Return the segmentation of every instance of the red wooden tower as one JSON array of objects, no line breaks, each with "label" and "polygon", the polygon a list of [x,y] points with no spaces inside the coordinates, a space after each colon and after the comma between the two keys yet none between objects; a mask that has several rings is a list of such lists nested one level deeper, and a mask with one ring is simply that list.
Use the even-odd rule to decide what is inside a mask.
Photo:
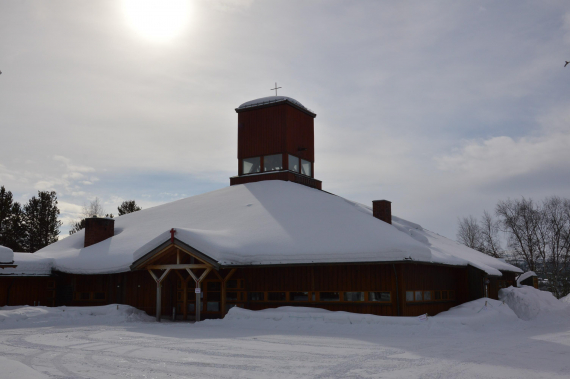
[{"label": "red wooden tower", "polygon": [[314,179],[314,119],[317,115],[292,98],[281,96],[271,96],[246,102],[235,109],[238,114],[238,176],[230,177],[230,185],[234,185],[267,180],[276,180],[291,181],[321,190],[321,181]]}]

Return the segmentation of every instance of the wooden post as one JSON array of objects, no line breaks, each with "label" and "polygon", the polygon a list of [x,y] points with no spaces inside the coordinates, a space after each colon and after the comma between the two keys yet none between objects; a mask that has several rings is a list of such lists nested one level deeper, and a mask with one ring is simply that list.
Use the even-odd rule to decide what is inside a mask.
[{"label": "wooden post", "polygon": [[159,279],[150,268],[148,270],[150,274],[154,279],[157,284],[157,290],[156,307],[157,305],[156,314],[156,318],[158,322],[160,322],[161,314],[161,284],[162,282],[166,277],[170,271],[170,269],[166,269],[164,273],[163,273]]},{"label": "wooden post", "polygon": [[184,281],[182,281],[183,289],[183,319],[186,320],[187,320],[187,283],[184,279]]},{"label": "wooden post", "polygon": [[157,282],[157,288],[156,307],[156,319],[159,323],[161,320],[161,283],[159,282]]},{"label": "wooden post", "polygon": [[[191,276],[194,280],[196,284],[196,288],[200,288],[200,285],[203,280],[208,274],[211,270],[211,266],[205,269],[205,270],[199,278],[188,268],[186,268],[187,271]],[[200,293],[196,293],[196,322],[200,321],[200,304],[201,290]]]},{"label": "wooden post", "polygon": [[226,282],[224,279],[221,283],[221,316],[223,319],[226,313]]},{"label": "wooden post", "polygon": [[[196,298],[195,313],[195,321],[198,322],[200,321],[200,302],[201,292],[199,293],[195,293]],[[199,289],[200,287],[200,282],[196,282],[196,289]]]}]

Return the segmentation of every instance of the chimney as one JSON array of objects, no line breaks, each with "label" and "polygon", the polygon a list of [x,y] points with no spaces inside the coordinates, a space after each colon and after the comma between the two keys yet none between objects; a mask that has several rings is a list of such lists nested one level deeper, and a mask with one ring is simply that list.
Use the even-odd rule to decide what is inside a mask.
[{"label": "chimney", "polygon": [[391,202],[387,200],[372,200],[373,206],[373,216],[387,223],[392,224]]},{"label": "chimney", "polygon": [[95,217],[91,218],[85,218],[85,232],[84,247],[87,247],[102,241],[110,237],[114,236],[114,219],[108,218],[100,218]]}]

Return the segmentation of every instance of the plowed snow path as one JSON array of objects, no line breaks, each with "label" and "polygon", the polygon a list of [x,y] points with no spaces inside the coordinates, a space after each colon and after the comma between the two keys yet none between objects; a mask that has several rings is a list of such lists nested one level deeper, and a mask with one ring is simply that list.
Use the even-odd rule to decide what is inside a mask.
[{"label": "plowed snow path", "polygon": [[131,323],[112,326],[59,326],[18,329],[0,329],[0,356],[20,362],[50,377],[59,378],[338,378],[453,378],[462,377],[485,378],[547,378],[568,377],[570,370],[570,327],[530,327],[516,331],[475,332],[471,331],[412,331],[381,326],[321,325],[290,326],[284,325],[251,328],[235,325],[225,325],[221,322],[207,322],[198,324],[146,323]]}]

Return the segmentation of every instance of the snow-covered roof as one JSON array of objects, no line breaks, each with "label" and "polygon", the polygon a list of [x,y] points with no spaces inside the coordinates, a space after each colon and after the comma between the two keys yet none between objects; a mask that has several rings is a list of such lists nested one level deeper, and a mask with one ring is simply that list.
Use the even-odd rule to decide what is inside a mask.
[{"label": "snow-covered roof", "polygon": [[14,268],[4,268],[0,273],[0,275],[25,276],[47,276],[51,275],[54,264],[54,259],[30,253],[20,253],[16,252],[14,255],[14,264],[18,266]]},{"label": "snow-covered roof", "polygon": [[88,247],[84,247],[84,230],[44,248],[33,255],[53,259],[54,269],[74,273],[107,273],[128,271],[133,262],[170,239],[170,228],[176,229],[176,238],[224,266],[352,262],[390,262],[407,260],[465,266],[470,264],[492,275],[501,275],[498,270],[520,272],[518,268],[484,255],[399,218],[394,217],[394,226],[373,217],[370,208],[329,193],[290,182],[278,181],[265,181],[233,186],[169,203],[115,218],[115,236]]},{"label": "snow-covered roof", "polygon": [[14,254],[12,250],[10,248],[0,245],[0,264],[2,263],[7,264],[11,264],[14,260]]},{"label": "snow-covered roof", "polygon": [[522,282],[523,281],[531,277],[537,276],[537,274],[536,273],[532,271],[529,271],[524,273],[517,278],[517,287],[521,287],[520,286]]},{"label": "snow-covered roof", "polygon": [[242,104],[237,109],[243,109],[261,105],[288,101],[312,113],[314,113],[298,101],[292,98],[285,96],[269,96],[249,101]]}]

